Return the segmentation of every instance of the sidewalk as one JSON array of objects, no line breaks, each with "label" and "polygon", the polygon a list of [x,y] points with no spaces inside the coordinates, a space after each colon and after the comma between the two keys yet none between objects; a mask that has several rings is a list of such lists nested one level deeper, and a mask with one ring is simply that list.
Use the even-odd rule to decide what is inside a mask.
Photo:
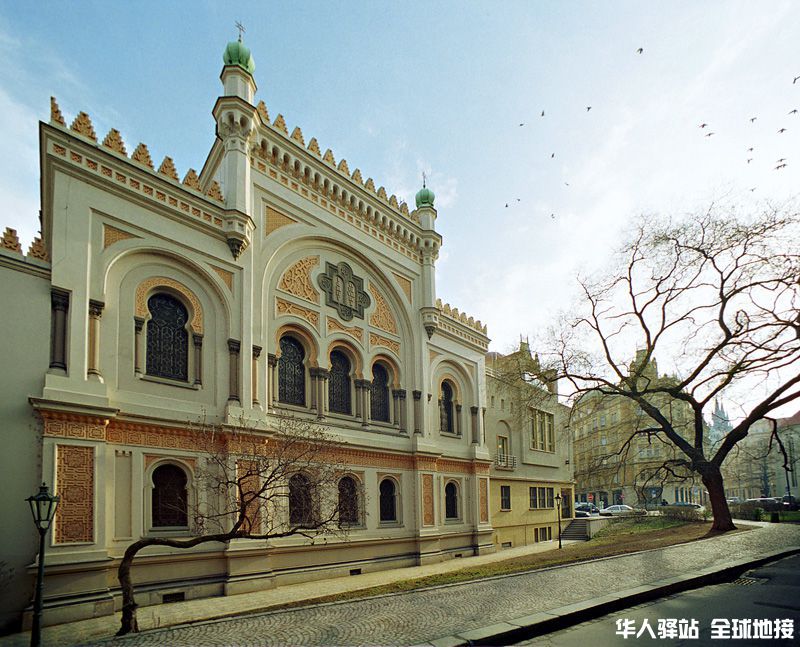
[{"label": "sidewalk", "polygon": [[[122,645],[212,645],[263,644],[286,645],[419,644],[428,642],[441,647],[449,647],[473,641],[485,644],[501,638],[519,638],[552,630],[652,598],[706,584],[724,569],[742,569],[778,555],[800,550],[800,526],[787,524],[752,524],[760,527],[751,531],[661,549],[524,573],[409,592],[242,616],[271,606],[433,574],[552,548],[553,544],[523,547],[481,557],[283,587],[254,594],[205,599],[139,609],[141,629],[174,626],[107,642]],[[43,629],[43,640],[46,645],[71,645],[113,635],[118,626],[118,618],[106,617]],[[0,646],[28,644],[30,634],[20,634],[0,639]],[[230,615],[238,617],[208,622],[197,622]]]}]

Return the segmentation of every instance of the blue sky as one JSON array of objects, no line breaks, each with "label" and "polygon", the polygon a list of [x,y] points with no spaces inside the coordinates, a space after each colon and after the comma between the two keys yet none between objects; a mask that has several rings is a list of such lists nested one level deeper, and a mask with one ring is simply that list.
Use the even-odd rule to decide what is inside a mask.
[{"label": "blue sky", "polygon": [[[571,299],[577,271],[600,267],[633,218],[642,213],[682,214],[704,208],[714,199],[745,210],[794,197],[800,184],[800,114],[787,114],[800,106],[800,59],[800,7],[790,2],[593,2],[194,2],[53,2],[0,4],[0,129],[0,185],[4,206],[0,226],[17,228],[26,248],[38,228],[39,195],[37,121],[49,118],[49,95],[55,95],[68,122],[81,110],[88,111],[101,138],[113,126],[121,131],[129,151],[145,141],[156,164],[170,154],[182,178],[189,166],[200,170],[213,139],[212,105],[220,92],[221,53],[236,34],[233,21],[242,20],[256,64],[257,99],[263,99],[273,117],[282,112],[290,129],[296,125],[362,174],[411,203],[425,170],[437,195],[438,227],[445,241],[437,268],[438,296],[488,324],[493,350],[508,351],[522,334],[536,336]],[[787,158],[787,168],[774,170],[778,158]]]}]

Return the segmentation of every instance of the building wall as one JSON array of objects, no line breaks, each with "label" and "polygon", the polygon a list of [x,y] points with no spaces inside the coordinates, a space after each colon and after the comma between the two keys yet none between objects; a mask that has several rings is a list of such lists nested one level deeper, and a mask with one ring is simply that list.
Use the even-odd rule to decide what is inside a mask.
[{"label": "building wall", "polygon": [[[35,561],[38,548],[38,537],[26,498],[37,493],[42,480],[40,464],[41,448],[41,426],[28,403],[28,397],[41,392],[45,372],[49,362],[50,308],[49,268],[47,263],[5,247],[0,249],[0,303],[4,304],[4,312],[0,317],[0,338],[3,342],[3,364],[6,369],[0,372],[0,435],[5,450],[0,454],[0,473],[2,477],[3,495],[0,499],[0,508],[5,530],[0,537],[0,633],[18,628],[19,612],[32,598],[34,576],[31,566]],[[53,481],[45,479],[52,492]]]}]

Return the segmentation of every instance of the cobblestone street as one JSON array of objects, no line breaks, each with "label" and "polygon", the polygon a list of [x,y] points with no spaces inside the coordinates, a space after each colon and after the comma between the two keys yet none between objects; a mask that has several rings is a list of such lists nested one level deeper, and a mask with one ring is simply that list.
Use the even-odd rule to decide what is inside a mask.
[{"label": "cobblestone street", "polygon": [[417,644],[558,607],[741,559],[750,559],[791,546],[800,546],[800,525],[776,524],[730,536],[636,554],[528,573],[356,601],[313,606],[299,609],[271,612],[224,620],[200,623],[86,644],[118,645],[127,647],[153,645],[400,645]]}]

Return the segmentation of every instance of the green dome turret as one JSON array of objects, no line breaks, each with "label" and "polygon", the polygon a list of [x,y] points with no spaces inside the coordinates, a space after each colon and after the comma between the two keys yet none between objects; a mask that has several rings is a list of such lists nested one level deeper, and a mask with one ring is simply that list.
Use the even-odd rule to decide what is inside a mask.
[{"label": "green dome turret", "polygon": [[255,68],[255,64],[249,48],[244,45],[241,40],[229,42],[223,54],[223,60],[225,65],[237,65],[243,69],[251,75],[253,75]]},{"label": "green dome turret", "polygon": [[419,208],[424,207],[428,207],[433,208],[434,206],[435,195],[433,191],[426,187],[424,182],[422,189],[418,192],[415,197],[416,207]]}]

